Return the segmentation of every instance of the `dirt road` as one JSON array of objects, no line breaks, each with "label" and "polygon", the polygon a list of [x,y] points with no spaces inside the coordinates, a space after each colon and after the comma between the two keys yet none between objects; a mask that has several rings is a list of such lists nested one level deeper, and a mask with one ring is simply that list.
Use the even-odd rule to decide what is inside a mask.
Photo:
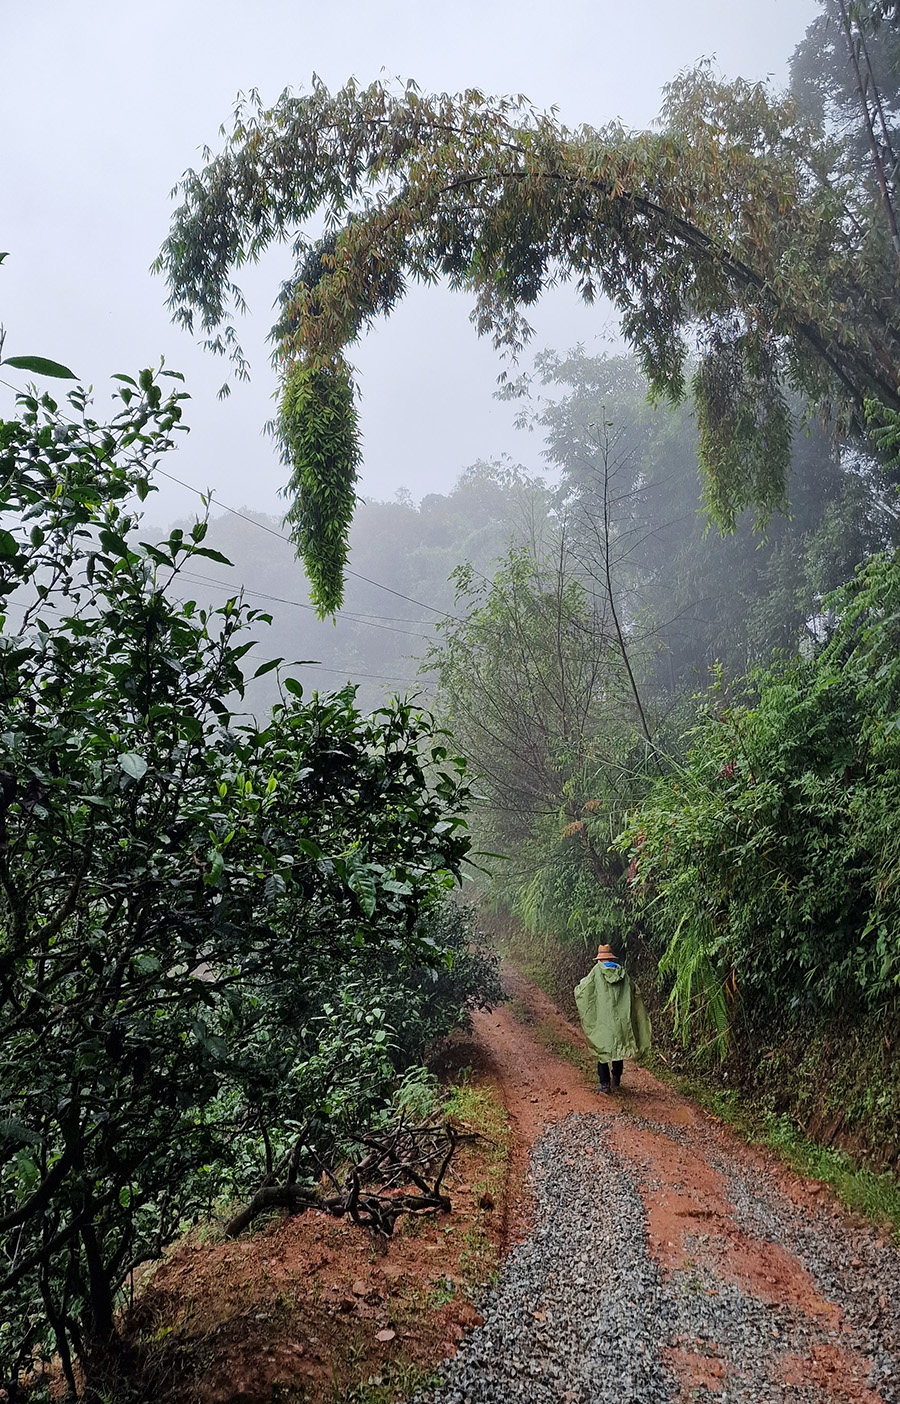
[{"label": "dirt road", "polygon": [[[447,1178],[453,1213],[400,1225],[385,1257],[351,1224],[312,1214],[274,1220],[237,1241],[190,1234],[160,1263],[138,1298],[131,1320],[132,1341],[147,1355],[149,1397],[171,1404],[262,1404],[276,1397],[320,1404],[343,1398],[386,1404],[415,1396],[415,1382],[444,1360],[427,1404],[670,1404],[689,1400],[735,1404],[900,1404],[900,1255],[875,1229],[845,1216],[821,1186],[798,1179],[767,1154],[750,1150],[724,1127],[642,1069],[627,1066],[621,1095],[600,1095],[581,1035],[536,987],[509,971],[510,1000],[501,1009],[477,1015],[472,1036],[454,1044],[452,1058],[474,1070],[465,1090],[496,1122],[495,1138],[465,1145]],[[482,1301],[478,1287],[510,1244],[495,1288]],[[498,1098],[505,1102],[511,1129],[511,1162],[506,1156],[507,1133]]]},{"label": "dirt road", "polygon": [[769,1155],[749,1148],[722,1125],[642,1069],[627,1066],[620,1096],[596,1093],[577,1064],[584,1041],[539,990],[511,972],[509,1005],[476,1019],[475,1038],[484,1063],[497,1077],[518,1135],[520,1157],[531,1147],[535,1193],[530,1230],[507,1264],[484,1322],[449,1367],[438,1401],[584,1401],[727,1400],[896,1404],[900,1397],[900,1256],[877,1230],[844,1214],[820,1185],[800,1180]]}]

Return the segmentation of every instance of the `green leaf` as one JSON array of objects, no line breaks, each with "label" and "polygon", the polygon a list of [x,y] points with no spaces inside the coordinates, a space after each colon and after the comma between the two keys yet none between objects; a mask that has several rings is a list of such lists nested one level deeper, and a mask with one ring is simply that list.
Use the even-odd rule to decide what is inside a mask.
[{"label": "green leaf", "polygon": [[264,885],[264,891],[265,897],[268,902],[273,902],[285,892],[286,886],[284,878],[281,874],[275,873],[268,876]]},{"label": "green leaf", "polygon": [[38,356],[17,356],[5,359],[1,364],[22,370],[51,377],[74,380],[78,378],[74,373],[60,363]]},{"label": "green leaf", "polygon": [[348,878],[348,885],[357,898],[363,911],[368,918],[374,914],[376,903],[376,891],[374,879],[371,870],[366,866],[354,867]]},{"label": "green leaf", "polygon": [[148,769],[148,765],[145,759],[137,753],[127,752],[119,755],[119,766],[122,771],[136,781],[143,777]]},{"label": "green leaf", "polygon": [[108,529],[104,528],[99,531],[99,540],[105,551],[126,559],[130,553],[124,538]]},{"label": "green leaf", "polygon": [[40,1170],[35,1160],[25,1152],[20,1149],[13,1158],[17,1174],[21,1181],[26,1193],[30,1193],[38,1183],[40,1179]]},{"label": "green leaf", "polygon": [[0,1138],[21,1142],[26,1144],[41,1145],[41,1138],[16,1118],[9,1117],[0,1120]]},{"label": "green leaf", "polygon": [[203,547],[199,547],[190,553],[191,555],[205,558],[228,567],[232,567],[233,563],[229,558],[219,551],[212,548]]},{"label": "green leaf", "polygon": [[282,658],[275,658],[268,661],[260,666],[253,674],[254,679],[258,678],[277,668],[283,660]]},{"label": "green leaf", "polygon": [[0,529],[0,558],[11,558],[17,555],[18,551],[18,547],[15,538],[8,530]]}]

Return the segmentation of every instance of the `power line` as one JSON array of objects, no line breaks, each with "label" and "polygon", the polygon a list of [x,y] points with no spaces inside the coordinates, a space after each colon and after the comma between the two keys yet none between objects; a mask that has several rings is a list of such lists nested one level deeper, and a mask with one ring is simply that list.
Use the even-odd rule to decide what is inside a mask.
[{"label": "power line", "polygon": [[[358,680],[367,680],[389,682],[410,687],[434,687],[434,682],[427,679],[403,679],[388,675],[369,674],[356,672],[352,669],[345,669],[323,664],[311,660],[305,662],[304,666],[339,675],[345,677],[350,684]],[[4,611],[11,605],[26,612],[31,606],[11,599],[0,605],[0,611]],[[284,603],[295,604],[300,602],[284,601]],[[209,581],[220,585],[222,582]],[[302,605],[299,607],[308,608],[312,607]],[[248,590],[247,593],[259,593]]]},{"label": "power line", "polygon": [[[411,687],[435,687],[435,682],[428,679],[413,679],[399,678],[395,676],[363,673],[356,672],[351,668],[344,668],[321,664],[316,660],[297,660],[304,668],[312,668],[342,676],[351,684],[358,680],[369,680],[389,682]],[[253,682],[254,678],[245,678],[245,683]],[[250,654],[255,650],[251,649]]]},{"label": "power line", "polygon": [[[225,511],[285,542],[290,542],[290,538],[284,534],[229,506],[212,492],[205,493],[162,469],[156,466],[153,471],[200,497],[206,503],[214,502]],[[409,603],[445,618],[456,619],[454,615],[416,599],[348,568],[346,574],[367,583]]]},{"label": "power line", "polygon": [[334,667],[321,665],[317,663],[309,663],[304,666],[316,668],[320,670],[341,675],[347,678],[348,683],[354,683],[357,679],[382,681],[396,683],[411,687],[427,686],[434,687],[434,683],[426,680],[412,679],[401,679],[387,675],[363,674]]},{"label": "power line", "polygon": [[[314,607],[307,603],[272,595],[246,586],[239,582],[226,582],[210,577],[187,571],[179,571],[179,578],[192,580],[203,584],[212,585],[229,590],[239,588],[246,594],[270,601],[290,605],[314,613]],[[412,631],[395,628],[389,624],[377,622],[372,618],[342,612],[340,617],[351,622],[361,623],[368,627],[372,627],[428,641],[428,636]]]},{"label": "power line", "polygon": [[[291,539],[284,534],[226,504],[211,491],[207,494],[156,465],[152,470],[197,496],[204,502],[215,502],[223,510],[289,544]],[[350,576],[414,605],[418,608],[422,608],[441,617],[456,620],[456,616],[422,601],[418,600],[348,568],[345,573]],[[5,380],[0,380],[1,384],[14,391],[17,395],[22,393],[19,389]],[[401,622],[420,622],[424,623],[428,621],[397,621]]]},{"label": "power line", "polygon": [[354,578],[374,586],[404,600],[448,619],[456,620],[456,617],[447,612],[411,598],[379,582],[352,570],[348,569],[346,573]]}]

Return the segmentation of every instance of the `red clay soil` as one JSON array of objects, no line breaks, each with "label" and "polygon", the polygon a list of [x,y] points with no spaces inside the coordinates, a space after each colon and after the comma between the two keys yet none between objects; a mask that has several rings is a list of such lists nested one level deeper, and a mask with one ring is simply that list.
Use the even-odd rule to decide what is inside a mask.
[{"label": "red clay soil", "polygon": [[542,992],[508,967],[505,974],[511,1002],[490,1013],[476,1013],[473,1020],[473,1040],[480,1049],[480,1066],[496,1081],[521,1147],[528,1149],[542,1131],[572,1113],[598,1113],[597,1094],[579,1066],[555,1053],[533,1032],[536,1022],[577,1050],[584,1041]]},{"label": "red clay soil", "polygon": [[[528,1150],[545,1127],[573,1113],[592,1114],[608,1124],[617,1155],[634,1169],[646,1209],[649,1250],[665,1274],[698,1266],[764,1301],[781,1303],[836,1332],[842,1328],[841,1308],[821,1295],[809,1274],[785,1247],[755,1239],[737,1226],[723,1176],[711,1161],[724,1158],[762,1171],[797,1203],[815,1210],[823,1190],[791,1175],[774,1157],[747,1147],[725,1128],[645,1070],[628,1066],[622,1095],[602,1097],[595,1090],[581,1035],[543,993],[514,971],[506,971],[512,1002],[495,1011],[476,1015],[470,1039],[458,1046],[457,1057],[501,1099],[509,1118],[510,1142],[506,1164],[489,1166],[484,1149],[465,1148],[457,1166],[451,1215],[399,1228],[384,1258],[357,1229],[313,1215],[281,1220],[248,1238],[223,1244],[185,1243],[160,1265],[140,1299],[134,1322],[141,1340],[153,1343],[157,1400],[181,1404],[260,1404],[280,1388],[283,1396],[325,1404],[359,1381],[374,1380],[394,1387],[383,1397],[404,1398],[407,1366],[426,1369],[454,1351],[465,1332],[480,1324],[469,1290],[529,1228],[531,1208],[524,1182]],[[866,1365],[852,1350],[836,1346],[812,1346],[808,1360],[785,1354],[781,1364],[784,1389],[803,1384],[824,1401],[881,1404],[881,1396],[866,1388]],[[665,1354],[685,1399],[720,1397],[738,1363],[725,1360],[712,1343],[680,1339]],[[491,1173],[491,1208],[479,1207]],[[678,1141],[665,1134],[666,1127],[678,1129]]]},{"label": "red clay soil", "polygon": [[812,1385],[816,1387],[823,1401],[832,1401],[836,1404],[846,1401],[850,1404],[882,1404],[882,1396],[864,1386],[865,1368],[859,1370],[852,1366],[848,1369],[848,1352],[828,1345],[812,1346],[809,1359],[804,1359],[790,1355],[785,1358],[783,1373],[784,1382],[788,1385]]},{"label": "red clay soil", "polygon": [[[454,1207],[449,1216],[400,1223],[384,1258],[377,1254],[369,1238],[349,1224],[312,1214],[272,1222],[265,1230],[226,1244],[187,1240],[159,1265],[138,1300],[131,1332],[148,1350],[154,1398],[172,1404],[260,1404],[276,1389],[297,1391],[312,1404],[323,1404],[361,1381],[397,1381],[399,1398],[410,1367],[426,1370],[454,1353],[465,1333],[482,1322],[470,1294],[531,1226],[530,1201],[524,1186],[529,1148],[546,1126],[572,1112],[596,1112],[596,1097],[576,1066],[543,1047],[507,1006],[475,1015],[471,1037],[455,1043],[452,1060],[471,1069],[474,1083],[486,1085],[508,1114],[509,1132],[505,1163],[491,1166],[485,1147],[462,1147],[447,1185]],[[487,1188],[492,1207],[481,1206]]]},{"label": "red clay soil", "polygon": [[[462,1337],[483,1321],[471,1300],[474,1284],[488,1278],[506,1249],[511,1185],[509,1155],[488,1144],[462,1145],[444,1183],[454,1205],[451,1214],[400,1221],[384,1255],[364,1231],[318,1213],[277,1219],[240,1240],[214,1243],[188,1238],[158,1266],[139,1296],[130,1320],[130,1337],[143,1350],[148,1396],[157,1404],[266,1404],[273,1398],[321,1404],[348,1396],[360,1383],[397,1384],[390,1397],[401,1397],[421,1373],[455,1352]],[[457,1052],[471,1067],[478,1048],[462,1044]]]},{"label": "red clay soil", "polygon": [[[598,1114],[611,1119],[610,1141],[620,1159],[635,1168],[646,1212],[649,1252],[665,1273],[701,1268],[722,1283],[737,1283],[744,1293],[766,1302],[786,1305],[835,1333],[844,1326],[840,1306],[823,1298],[809,1273],[784,1246],[752,1237],[736,1225],[724,1175],[711,1163],[711,1154],[763,1174],[797,1204],[814,1211],[824,1195],[821,1183],[800,1180],[772,1155],[746,1145],[722,1125],[643,1068],[628,1066],[620,1095],[602,1098]],[[783,1362],[782,1383],[815,1389],[823,1404],[884,1404],[882,1396],[864,1385],[868,1372],[865,1361],[854,1350],[836,1345],[813,1345],[808,1359],[788,1355]],[[702,1386],[706,1397],[718,1398],[726,1388],[732,1364],[719,1356],[709,1342],[682,1341],[666,1352],[667,1362],[680,1383],[682,1400],[693,1400]],[[583,1043],[580,1033],[540,990],[512,971],[508,978],[519,1003],[542,1028],[552,1027],[557,1042]],[[636,1120],[681,1130],[683,1145],[661,1131],[648,1130]],[[595,1113],[599,1094],[593,1093]]]},{"label": "red clay soil", "polygon": [[598,1113],[597,1095],[585,1077],[582,1068],[548,1048],[533,1032],[534,1023],[562,1034],[566,1042],[582,1041],[545,994],[509,967],[505,968],[505,982],[511,997],[510,1002],[491,1012],[478,1012],[473,1016],[472,1039],[479,1069],[490,1080],[510,1119],[511,1170],[504,1238],[508,1249],[521,1240],[530,1225],[531,1205],[524,1187],[530,1148],[546,1128],[573,1113]]}]

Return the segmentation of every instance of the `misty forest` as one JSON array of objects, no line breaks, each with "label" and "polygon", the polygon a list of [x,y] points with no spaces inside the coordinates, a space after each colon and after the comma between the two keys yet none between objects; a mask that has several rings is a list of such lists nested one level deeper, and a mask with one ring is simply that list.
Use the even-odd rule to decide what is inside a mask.
[{"label": "misty forest", "polygon": [[[242,343],[242,271],[280,249],[270,344],[279,387],[262,453],[281,457],[284,513],[196,485],[196,512],[168,521],[155,501],[191,419],[190,383],[170,364],[124,367],[109,387],[87,387],[23,324],[2,333],[2,374],[17,390],[0,428],[0,1400],[419,1401],[900,1400],[900,41],[900,13],[888,0],[820,0],[781,85],[722,75],[711,62],[672,75],[654,127],[570,126],[522,98],[430,93],[413,83],[308,81],[270,105],[251,91],[176,190],[168,233],[149,277],[175,324],[219,358],[227,395],[260,372]],[[354,353],[416,286],[459,291],[496,353],[497,395],[516,415],[505,453],[462,465],[452,490],[369,495]],[[601,946],[639,988],[653,1028],[651,1053],[599,1091],[572,994]],[[539,345],[528,319],[544,291],[562,284],[616,317],[615,346]]]}]

